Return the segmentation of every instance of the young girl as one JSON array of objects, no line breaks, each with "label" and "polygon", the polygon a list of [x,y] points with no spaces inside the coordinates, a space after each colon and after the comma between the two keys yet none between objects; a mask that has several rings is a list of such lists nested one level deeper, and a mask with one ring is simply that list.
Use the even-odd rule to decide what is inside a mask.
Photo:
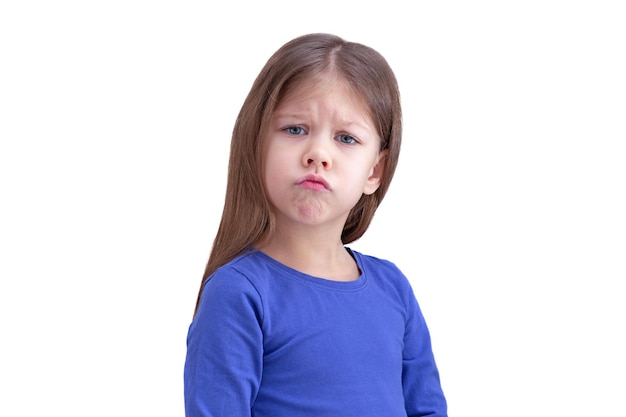
[{"label": "young girl", "polygon": [[286,43],[268,61],[254,83],[236,121],[232,137],[226,197],[221,222],[204,275],[188,337],[184,377],[186,417],[214,416],[297,417],[316,416],[351,417],[447,416],[447,411],[426,325],[408,280],[393,263],[353,251],[345,245],[363,236],[389,186],[397,164],[401,139],[401,106],[396,79],[386,60],[372,48],[327,34],[309,34]]}]

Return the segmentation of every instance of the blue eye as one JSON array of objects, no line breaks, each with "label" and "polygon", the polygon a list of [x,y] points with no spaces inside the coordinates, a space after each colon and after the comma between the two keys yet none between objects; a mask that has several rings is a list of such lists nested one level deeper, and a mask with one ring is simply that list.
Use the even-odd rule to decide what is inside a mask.
[{"label": "blue eye", "polygon": [[306,132],[302,127],[298,126],[289,126],[284,129],[288,134],[297,136],[298,135],[302,135],[306,134]]},{"label": "blue eye", "polygon": [[357,139],[350,135],[346,134],[339,134],[336,139],[340,142],[346,144],[358,143]]}]

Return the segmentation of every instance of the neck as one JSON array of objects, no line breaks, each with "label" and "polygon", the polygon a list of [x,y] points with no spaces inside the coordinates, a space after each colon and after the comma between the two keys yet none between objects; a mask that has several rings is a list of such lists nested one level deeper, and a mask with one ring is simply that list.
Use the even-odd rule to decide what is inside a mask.
[{"label": "neck", "polygon": [[278,227],[276,232],[265,242],[256,248],[276,260],[298,271],[317,277],[339,281],[347,281],[356,279],[359,275],[358,268],[354,260],[347,251],[341,241],[340,235],[334,239],[328,240],[328,234],[317,235],[309,230],[306,234],[291,230],[287,234]]}]

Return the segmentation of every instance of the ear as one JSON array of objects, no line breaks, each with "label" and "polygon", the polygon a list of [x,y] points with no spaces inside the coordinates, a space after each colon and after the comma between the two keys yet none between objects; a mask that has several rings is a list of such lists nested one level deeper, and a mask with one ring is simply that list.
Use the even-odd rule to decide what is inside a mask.
[{"label": "ear", "polygon": [[373,168],[371,169],[370,174],[365,185],[363,193],[367,195],[371,195],[379,188],[382,178],[385,166],[387,155],[387,150],[382,150],[384,151],[379,152],[377,156],[376,162]]}]

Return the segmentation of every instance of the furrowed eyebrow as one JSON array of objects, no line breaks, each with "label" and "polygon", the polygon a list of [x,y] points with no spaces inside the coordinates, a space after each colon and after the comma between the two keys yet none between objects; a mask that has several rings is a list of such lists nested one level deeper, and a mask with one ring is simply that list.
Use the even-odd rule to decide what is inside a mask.
[{"label": "furrowed eyebrow", "polygon": [[339,124],[346,127],[350,128],[354,126],[360,129],[368,130],[372,130],[372,127],[371,127],[366,124],[356,121],[352,122],[343,120],[339,120]]},{"label": "furrowed eyebrow", "polygon": [[275,118],[301,118],[305,117],[305,113],[287,113],[275,112],[273,116]]}]

